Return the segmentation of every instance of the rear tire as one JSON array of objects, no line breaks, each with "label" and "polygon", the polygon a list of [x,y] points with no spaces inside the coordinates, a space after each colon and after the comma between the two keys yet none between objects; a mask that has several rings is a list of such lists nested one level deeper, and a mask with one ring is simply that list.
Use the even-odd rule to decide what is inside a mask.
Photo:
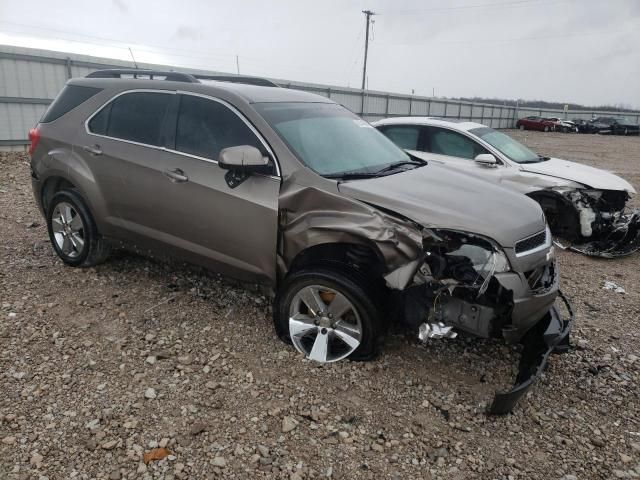
[{"label": "rear tire", "polygon": [[324,363],[332,362],[346,358],[351,360],[364,361],[373,359],[379,354],[383,341],[382,307],[376,302],[379,297],[363,276],[347,268],[321,266],[302,269],[289,274],[285,279],[279,290],[274,303],[274,325],[279,338],[287,343],[293,343],[294,347],[308,358]]},{"label": "rear tire", "polygon": [[549,132],[549,127],[547,126],[544,127],[544,132]]},{"label": "rear tire", "polygon": [[525,126],[521,124],[520,126],[519,124],[519,128],[522,132],[523,131],[525,130]]},{"label": "rear tire", "polygon": [[90,267],[105,261],[110,251],[110,246],[99,234],[94,220],[81,196],[74,190],[63,190],[56,193],[49,204],[47,212],[47,224],[50,240],[55,252],[65,264],[75,267]]}]

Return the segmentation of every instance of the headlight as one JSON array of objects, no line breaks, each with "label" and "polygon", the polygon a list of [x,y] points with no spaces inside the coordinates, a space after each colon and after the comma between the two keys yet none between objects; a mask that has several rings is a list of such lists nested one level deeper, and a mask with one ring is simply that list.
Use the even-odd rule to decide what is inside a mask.
[{"label": "headlight", "polygon": [[425,229],[423,236],[423,245],[428,256],[434,250],[449,257],[467,258],[471,263],[475,271],[483,277],[490,276],[494,273],[506,272],[511,270],[510,264],[502,248],[493,240],[477,235],[459,231]]}]

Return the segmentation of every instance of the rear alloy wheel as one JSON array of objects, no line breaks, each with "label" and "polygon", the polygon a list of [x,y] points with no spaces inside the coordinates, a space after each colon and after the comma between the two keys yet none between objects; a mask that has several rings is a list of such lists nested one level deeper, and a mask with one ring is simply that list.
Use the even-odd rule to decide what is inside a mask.
[{"label": "rear alloy wheel", "polygon": [[520,130],[523,131],[525,130],[525,126],[521,124],[519,127]]},{"label": "rear alloy wheel", "polygon": [[544,127],[544,132],[549,132],[549,127],[547,126]]},{"label": "rear alloy wheel", "polygon": [[78,267],[89,267],[103,262],[109,254],[110,246],[99,234],[92,216],[80,195],[74,190],[63,190],[54,195],[47,209],[47,223],[50,240],[57,255],[68,265]]},{"label": "rear alloy wheel", "polygon": [[276,330],[281,339],[290,343],[307,358],[322,363],[330,363],[347,358],[355,360],[365,360],[373,358],[377,353],[382,340],[380,308],[375,303],[376,296],[372,294],[358,276],[338,269],[319,268],[295,272],[286,278],[277,297],[274,309],[274,319]]},{"label": "rear alloy wheel", "polygon": [[63,201],[56,204],[53,210],[51,218],[51,222],[54,242],[63,255],[71,259],[79,258],[84,252],[85,248],[85,227],[81,217],[74,207],[69,203]]}]

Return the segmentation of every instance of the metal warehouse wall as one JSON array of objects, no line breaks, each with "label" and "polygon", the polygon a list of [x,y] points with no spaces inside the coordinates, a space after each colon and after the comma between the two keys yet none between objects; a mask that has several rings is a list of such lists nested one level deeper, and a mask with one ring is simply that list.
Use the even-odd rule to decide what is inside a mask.
[{"label": "metal warehouse wall", "polygon": [[[0,149],[23,149],[28,142],[27,133],[39,120],[48,106],[69,78],[84,76],[97,69],[132,66],[131,62],[50,51],[0,45]],[[471,120],[496,128],[512,128],[518,118],[533,115],[565,117],[564,111],[558,110],[518,109],[511,107],[426,97],[403,95],[377,91],[364,91],[357,89],[305,83],[271,78],[283,87],[307,91],[328,97],[370,121],[396,116],[433,116],[456,119]],[[162,65],[138,64],[142,68],[150,68],[206,74],[224,73]],[[582,111],[568,111],[566,117],[590,119],[593,115],[622,116],[616,112]],[[640,124],[640,112],[623,115]]]}]

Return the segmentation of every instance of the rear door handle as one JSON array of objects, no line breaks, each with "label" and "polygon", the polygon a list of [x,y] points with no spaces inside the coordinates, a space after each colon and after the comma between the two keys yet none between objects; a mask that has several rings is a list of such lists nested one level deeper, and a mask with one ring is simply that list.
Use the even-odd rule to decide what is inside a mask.
[{"label": "rear door handle", "polygon": [[101,150],[99,145],[95,145],[91,146],[86,145],[82,147],[84,151],[96,156],[102,155],[102,150]]},{"label": "rear door handle", "polygon": [[170,170],[167,169],[163,172],[165,176],[167,176],[171,181],[176,182],[187,182],[188,180],[188,176],[181,169],[177,168],[176,169]]}]

